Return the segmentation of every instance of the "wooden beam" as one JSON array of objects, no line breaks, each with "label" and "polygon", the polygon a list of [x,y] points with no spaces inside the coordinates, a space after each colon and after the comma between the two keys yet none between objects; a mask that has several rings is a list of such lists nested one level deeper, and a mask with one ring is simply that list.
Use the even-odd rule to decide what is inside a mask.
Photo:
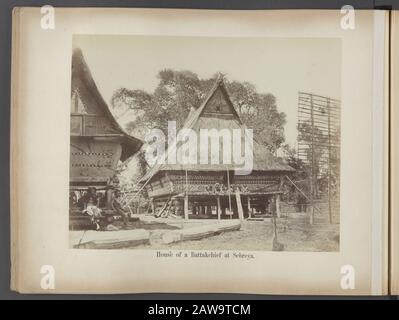
[{"label": "wooden beam", "polygon": [[185,220],[188,220],[189,219],[188,204],[188,195],[186,194],[184,198],[184,216]]},{"label": "wooden beam", "polygon": [[237,189],[235,193],[237,205],[238,215],[240,220],[244,220],[244,215],[243,208],[242,206],[240,193],[238,189]]},{"label": "wooden beam", "polygon": [[251,204],[251,200],[249,195],[247,198],[247,200],[248,214],[249,218],[252,218],[252,213],[251,210],[252,212]]}]

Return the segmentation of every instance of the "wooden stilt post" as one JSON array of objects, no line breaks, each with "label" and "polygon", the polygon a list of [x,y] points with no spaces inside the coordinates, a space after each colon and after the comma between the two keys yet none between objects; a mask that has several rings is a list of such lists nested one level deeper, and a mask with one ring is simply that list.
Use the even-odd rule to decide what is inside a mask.
[{"label": "wooden stilt post", "polygon": [[217,214],[218,220],[221,220],[221,207],[220,200],[220,196],[217,196]]},{"label": "wooden stilt post", "polygon": [[107,188],[106,195],[106,205],[107,209],[111,209],[112,207],[113,195],[113,191],[110,187],[108,190]]},{"label": "wooden stilt post", "polygon": [[185,195],[184,200],[184,216],[185,220],[188,220],[188,197],[189,196]]},{"label": "wooden stilt post", "polygon": [[188,213],[189,208],[188,201],[188,177],[187,170],[185,171],[186,183],[186,193],[184,199],[184,216],[185,220],[188,220],[189,212]]},{"label": "wooden stilt post", "polygon": [[237,206],[238,214],[240,220],[244,220],[244,215],[243,208],[242,206],[240,193],[238,189],[237,189],[235,193]]},{"label": "wooden stilt post", "polygon": [[230,181],[229,172],[227,169],[227,177],[228,189],[228,193],[229,207],[230,219],[232,219],[233,212],[232,211],[231,198]]},{"label": "wooden stilt post", "polygon": [[208,216],[212,216],[212,210],[211,205],[207,205],[206,208],[206,215]]},{"label": "wooden stilt post", "polygon": [[252,214],[251,210],[252,211],[250,198],[248,195],[247,199],[248,215],[249,219],[250,218],[252,217],[251,212]]}]

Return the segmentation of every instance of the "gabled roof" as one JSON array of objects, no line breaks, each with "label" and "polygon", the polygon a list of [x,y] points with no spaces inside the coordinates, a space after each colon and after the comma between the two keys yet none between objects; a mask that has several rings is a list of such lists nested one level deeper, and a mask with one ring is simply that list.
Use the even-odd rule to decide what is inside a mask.
[{"label": "gabled roof", "polygon": [[[210,91],[207,97],[199,108],[189,114],[183,126],[183,129],[192,129],[198,133],[202,129],[215,129],[219,130],[224,129],[230,129],[228,130],[238,129],[242,130],[242,146],[245,138],[245,127],[231,100],[224,83],[223,78],[219,77]],[[166,152],[166,164],[157,164],[152,167],[142,179],[143,183],[146,179],[151,179],[154,175],[160,171],[225,171],[227,170],[232,171],[236,169],[234,164],[170,164],[167,163],[167,157],[168,151],[172,151],[177,150],[183,144],[180,142],[175,142]],[[284,163],[278,158],[271,154],[269,150],[254,139],[253,142],[253,171],[282,172],[288,172],[295,170],[291,167]],[[217,114],[217,112],[208,112],[212,99],[218,94],[223,97],[225,106],[229,108],[225,114]],[[219,140],[220,146],[220,151],[223,147],[223,142]],[[199,157],[199,148],[197,153]]]},{"label": "gabled roof", "polygon": [[191,128],[196,122],[203,112],[204,112],[205,108],[219,90],[222,94],[233,115],[238,119],[239,123],[242,124],[241,119],[236,110],[231,100],[226,88],[222,77],[218,77],[215,83],[211,89],[207,97],[204,101],[199,108],[197,108],[194,112],[190,113],[185,122],[183,126],[185,128]]},{"label": "gabled roof", "polygon": [[117,134],[121,135],[122,150],[121,161],[124,161],[137,152],[141,147],[143,143],[142,141],[132,136],[125,132],[115,119],[99,91],[86,62],[85,61],[83,54],[80,48],[76,48],[73,52],[72,61],[72,82],[71,87],[72,91],[79,89],[83,86],[90,96],[90,99],[86,97],[86,102],[84,96],[78,96],[86,105],[91,105],[96,114],[97,111],[106,117]]}]

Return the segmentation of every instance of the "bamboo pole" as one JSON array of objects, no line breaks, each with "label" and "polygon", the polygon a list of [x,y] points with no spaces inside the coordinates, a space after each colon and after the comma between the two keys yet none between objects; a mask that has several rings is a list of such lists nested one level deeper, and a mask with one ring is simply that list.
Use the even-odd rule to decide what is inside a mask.
[{"label": "bamboo pole", "polygon": [[218,220],[221,220],[221,209],[220,196],[217,196],[217,216]]}]

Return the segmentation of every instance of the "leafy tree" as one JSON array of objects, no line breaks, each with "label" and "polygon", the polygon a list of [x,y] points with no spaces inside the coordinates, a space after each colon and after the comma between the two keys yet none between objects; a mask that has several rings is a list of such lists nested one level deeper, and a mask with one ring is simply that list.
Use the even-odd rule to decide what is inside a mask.
[{"label": "leafy tree", "polygon": [[[197,74],[190,71],[177,71],[165,68],[158,73],[159,82],[154,92],[150,93],[140,90],[135,90],[124,88],[117,89],[112,97],[111,105],[117,116],[122,116],[127,113],[131,114],[133,119],[126,126],[127,131],[142,138],[147,129],[157,128],[167,132],[167,121],[176,120],[178,129],[182,127],[187,116],[192,108],[198,108],[206,97],[218,76],[218,73],[207,79],[200,79]],[[286,117],[284,113],[278,111],[275,97],[271,94],[258,93],[255,86],[248,82],[229,81],[225,78],[225,83],[235,107],[246,126],[253,129],[255,138],[272,152],[276,152],[283,144],[285,140],[284,133],[284,126],[286,122]]]},{"label": "leafy tree", "polygon": [[[294,201],[298,206],[298,211],[306,211],[306,207],[305,205],[309,200],[302,194],[305,194],[308,198],[310,195],[310,187],[309,183],[310,171],[310,167],[308,163],[299,158],[296,152],[295,148],[291,148],[288,144],[284,144],[282,148],[285,155],[284,157],[288,165],[289,165],[296,170],[290,175],[290,179],[295,183],[296,187],[291,183],[287,183],[284,185],[285,189],[284,196],[283,200]],[[298,187],[302,191],[300,192],[298,191]]]}]

